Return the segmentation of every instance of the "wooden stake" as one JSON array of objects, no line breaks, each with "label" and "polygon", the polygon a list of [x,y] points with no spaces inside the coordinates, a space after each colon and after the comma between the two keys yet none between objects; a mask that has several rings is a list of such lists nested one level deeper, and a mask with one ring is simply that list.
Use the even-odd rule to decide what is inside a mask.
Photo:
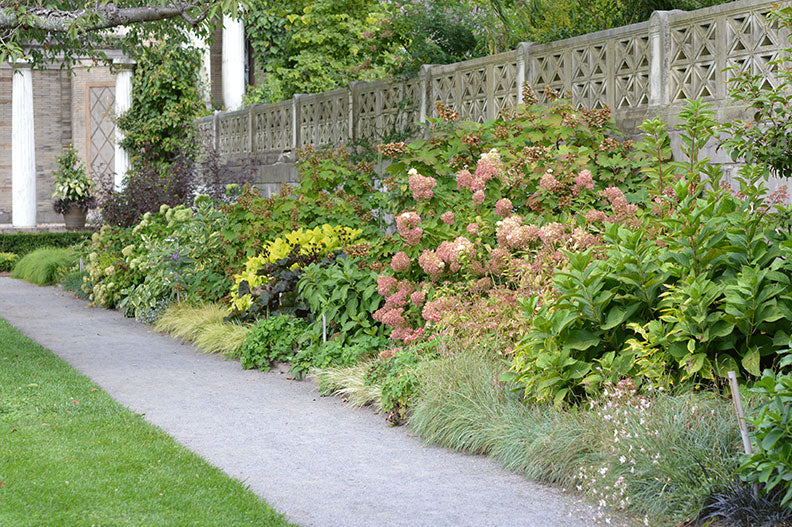
[{"label": "wooden stake", "polygon": [[[728,371],[728,376],[733,402],[735,407],[742,439],[745,454],[749,456],[753,454],[752,448],[740,395],[737,380],[736,372],[732,371]],[[759,495],[759,489],[757,484],[753,484],[753,493],[756,499]]]},{"label": "wooden stake", "polygon": [[729,370],[728,375],[732,397],[738,419],[745,454],[752,455],[752,448],[742,405],[737,382],[736,372]]}]

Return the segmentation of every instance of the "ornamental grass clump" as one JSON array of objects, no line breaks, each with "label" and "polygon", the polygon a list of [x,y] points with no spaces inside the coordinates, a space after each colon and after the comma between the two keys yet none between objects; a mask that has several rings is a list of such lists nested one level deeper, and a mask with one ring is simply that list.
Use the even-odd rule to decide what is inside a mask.
[{"label": "ornamental grass clump", "polygon": [[51,285],[57,283],[64,273],[75,264],[77,257],[72,249],[62,248],[42,248],[29,253],[17,262],[11,274],[11,278],[19,278],[38,285]]},{"label": "ornamental grass clump", "polygon": [[182,304],[173,304],[166,308],[154,324],[155,331],[162,332],[195,344],[200,349],[204,352],[238,357],[250,328],[246,325],[225,321],[227,314],[227,308],[219,304],[192,304],[184,303]]},{"label": "ornamental grass clump", "polygon": [[738,426],[729,402],[711,394],[668,394],[658,391],[639,396],[629,379],[607,387],[603,396],[592,400],[590,405],[561,409],[546,404],[528,404],[501,379],[505,368],[490,349],[479,347],[455,352],[424,364],[420,383],[409,418],[409,427],[427,442],[470,453],[490,455],[510,470],[523,474],[529,479],[553,483],[578,490],[594,500],[602,519],[616,520],[618,515],[625,514],[649,525],[669,526],[695,520],[710,495],[729,484],[739,463],[740,441]]}]

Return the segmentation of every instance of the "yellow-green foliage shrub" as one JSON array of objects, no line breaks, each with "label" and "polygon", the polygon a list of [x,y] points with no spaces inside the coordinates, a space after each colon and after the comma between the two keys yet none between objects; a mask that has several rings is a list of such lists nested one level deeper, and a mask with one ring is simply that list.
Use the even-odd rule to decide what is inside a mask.
[{"label": "yellow-green foliage shrub", "polygon": [[[362,231],[342,226],[332,226],[327,224],[311,229],[300,229],[293,231],[265,244],[264,249],[259,255],[248,259],[242,272],[234,276],[234,284],[231,292],[233,309],[243,312],[248,310],[252,306],[254,299],[250,292],[240,294],[240,286],[244,292],[257,287],[266,286],[270,279],[264,267],[296,254],[304,256],[305,264],[321,259],[332,252],[348,245],[358,237]],[[300,267],[299,261],[289,266],[293,270]]]}]

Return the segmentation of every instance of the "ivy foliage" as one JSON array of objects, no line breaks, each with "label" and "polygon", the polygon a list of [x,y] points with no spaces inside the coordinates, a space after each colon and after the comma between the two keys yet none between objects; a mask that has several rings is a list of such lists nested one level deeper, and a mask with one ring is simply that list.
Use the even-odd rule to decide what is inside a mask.
[{"label": "ivy foliage", "polygon": [[160,168],[166,168],[179,156],[193,157],[194,132],[191,123],[205,111],[199,90],[200,55],[197,49],[179,44],[164,42],[140,47],[135,54],[137,65],[133,79],[131,108],[118,118],[118,126],[124,131],[125,137],[121,144],[129,153],[134,168],[148,162]]}]

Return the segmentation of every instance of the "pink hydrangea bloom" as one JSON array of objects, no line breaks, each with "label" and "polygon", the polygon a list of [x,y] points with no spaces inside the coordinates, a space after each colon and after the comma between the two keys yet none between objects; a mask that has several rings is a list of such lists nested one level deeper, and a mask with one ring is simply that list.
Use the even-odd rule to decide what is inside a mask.
[{"label": "pink hydrangea bloom", "polygon": [[559,185],[558,181],[555,177],[550,171],[544,173],[540,179],[539,187],[544,190],[550,192],[554,192]]},{"label": "pink hydrangea bloom", "polygon": [[463,169],[457,173],[456,179],[457,181],[457,190],[464,188],[470,189],[473,180],[473,176],[467,169]]},{"label": "pink hydrangea bloom", "polygon": [[413,304],[420,307],[425,301],[425,294],[424,292],[419,290],[414,292],[410,295],[410,299]]},{"label": "pink hydrangea bloom", "polygon": [[413,329],[408,327],[397,327],[391,332],[390,339],[397,341],[402,341],[406,344],[412,343],[418,340],[422,337],[425,330],[422,328]]},{"label": "pink hydrangea bloom", "polygon": [[379,275],[377,278],[378,290],[379,294],[385,297],[389,295],[395,290],[398,280],[392,276],[384,275]]},{"label": "pink hydrangea bloom", "polygon": [[467,225],[466,230],[469,234],[474,236],[478,234],[479,232],[479,225],[475,223],[471,223]]},{"label": "pink hydrangea bloom", "polygon": [[493,149],[488,152],[481,155],[476,167],[475,175],[476,179],[480,180],[485,183],[490,180],[496,177],[500,174],[503,164],[497,149]]},{"label": "pink hydrangea bloom", "polygon": [[446,264],[432,250],[425,249],[419,258],[419,266],[429,275],[432,280],[436,280],[444,270]]},{"label": "pink hydrangea bloom", "polygon": [[414,246],[418,244],[422,238],[423,230],[421,227],[416,227],[409,230],[399,234],[401,234],[404,241],[408,246]]},{"label": "pink hydrangea bloom", "polygon": [[396,218],[397,229],[401,235],[402,234],[418,226],[421,222],[421,218],[416,212],[412,211],[400,213]]},{"label": "pink hydrangea bloom", "polygon": [[408,255],[403,251],[399,251],[392,257],[391,266],[394,272],[403,272],[408,271],[410,267],[411,261]]},{"label": "pink hydrangea bloom", "polygon": [[475,206],[481,205],[484,202],[485,198],[485,194],[483,190],[478,190],[473,194],[472,199],[472,201]]},{"label": "pink hydrangea bloom", "polygon": [[409,293],[403,290],[399,290],[386,299],[386,306],[401,307],[406,305],[409,297]]},{"label": "pink hydrangea bloom", "polygon": [[585,215],[586,220],[592,223],[596,223],[605,222],[607,219],[607,215],[602,211],[594,209],[588,211]]},{"label": "pink hydrangea bloom", "polygon": [[435,179],[431,177],[426,177],[419,174],[415,169],[410,169],[408,179],[409,186],[414,198],[419,201],[431,199],[433,196],[433,189],[437,183]]},{"label": "pink hydrangea bloom", "polygon": [[497,201],[495,209],[497,214],[502,217],[506,217],[512,214],[513,210],[513,205],[511,201],[507,198],[503,198]]},{"label": "pink hydrangea bloom", "polygon": [[394,327],[402,327],[407,323],[403,315],[403,308],[394,308],[384,313],[381,317],[381,322],[386,325]]},{"label": "pink hydrangea bloom", "polygon": [[412,293],[416,289],[416,285],[407,279],[403,279],[398,282],[397,286],[397,290],[406,292],[408,294]]},{"label": "pink hydrangea bloom", "polygon": [[584,168],[578,175],[575,182],[576,187],[585,189],[590,190],[594,190],[594,183],[592,174],[590,170]]},{"label": "pink hydrangea bloom", "polygon": [[452,242],[447,241],[443,241],[436,250],[435,254],[439,259],[447,264],[450,264],[457,261],[458,256]]},{"label": "pink hydrangea bloom", "polygon": [[486,182],[485,180],[478,177],[474,176],[470,186],[470,190],[474,192],[484,190],[486,186]]},{"label": "pink hydrangea bloom", "polygon": [[441,300],[443,299],[440,299],[428,302],[424,306],[422,310],[422,317],[427,321],[436,323],[442,321],[442,316],[446,303]]},{"label": "pink hydrangea bloom", "polygon": [[453,225],[455,220],[455,216],[453,212],[449,211],[444,213],[440,216],[440,220],[444,223],[448,225]]},{"label": "pink hydrangea bloom", "polygon": [[504,270],[508,267],[509,259],[509,253],[506,249],[498,247],[492,251],[490,261],[488,265],[490,271],[498,273]]},{"label": "pink hydrangea bloom", "polygon": [[566,236],[566,231],[565,226],[557,222],[553,222],[540,228],[539,236],[545,244],[550,244],[562,241]]},{"label": "pink hydrangea bloom", "polygon": [[518,215],[513,215],[497,222],[496,235],[499,246],[512,249],[521,249],[526,247],[529,243],[534,242],[539,238],[540,230],[536,225],[522,225],[522,218]]}]

